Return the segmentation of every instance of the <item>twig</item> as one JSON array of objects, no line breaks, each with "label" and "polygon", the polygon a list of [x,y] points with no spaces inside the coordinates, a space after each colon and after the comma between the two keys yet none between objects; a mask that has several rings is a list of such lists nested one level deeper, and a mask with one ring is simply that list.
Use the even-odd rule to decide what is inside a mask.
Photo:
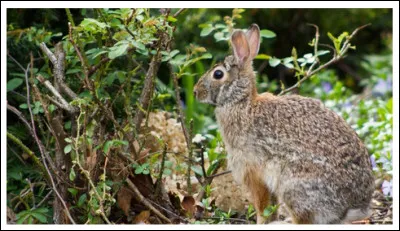
[{"label": "twig", "polygon": [[50,181],[48,173],[41,162],[40,161],[33,152],[28,147],[24,145],[22,141],[9,132],[7,130],[7,138],[11,140],[21,148],[33,161],[39,168],[44,175],[44,176],[48,181],[50,184]]},{"label": "twig", "polygon": [[[205,194],[205,186],[210,185],[212,182],[214,178],[218,174],[214,175],[214,173],[218,171],[222,164],[220,160],[214,170],[211,174],[211,175],[206,178],[205,179],[203,186],[197,197],[197,201],[201,201],[204,198]],[[222,175],[221,173],[220,175]]]},{"label": "twig", "polygon": [[33,208],[37,207],[36,206],[36,201],[34,193],[34,186],[30,180],[29,179],[29,178],[24,179],[27,181],[31,192],[32,192],[32,200]]},{"label": "twig", "polygon": [[[61,202],[65,210],[64,211],[67,215],[70,220],[73,224],[77,224],[76,223],[72,217],[67,206],[65,202],[59,193],[56,186],[46,162],[44,147],[41,146],[43,145],[38,145],[43,161],[44,166],[47,172],[54,191]],[[30,90],[28,76],[26,70],[25,74],[25,78],[27,91],[27,102],[30,115],[31,118],[32,130],[34,138],[38,144],[41,143],[36,133],[35,125],[34,123],[34,119],[30,102]]]},{"label": "twig", "polygon": [[160,172],[158,177],[157,182],[155,193],[155,194],[156,199],[159,195],[161,191],[161,186],[162,178],[164,170],[166,158],[167,152],[167,145],[165,142],[164,145],[162,156],[162,160],[161,163]]},{"label": "twig", "polygon": [[350,36],[347,37],[341,49],[340,54],[335,54],[333,58],[329,61],[323,65],[318,67],[318,68],[313,71],[309,70],[303,77],[303,78],[299,80],[296,84],[289,88],[283,90],[278,94],[279,96],[289,92],[299,87],[302,83],[308,79],[316,73],[332,64],[341,59],[342,59],[350,47],[350,40],[356,35],[358,31],[372,24],[367,24],[362,26],[355,29]]},{"label": "twig", "polygon": [[74,114],[77,110],[67,102],[55,88],[49,81],[45,79],[39,74],[36,78],[56,97],[59,102],[59,106],[66,111],[71,114]]},{"label": "twig", "polygon": [[142,195],[138,189],[128,177],[126,180],[130,189],[132,189],[139,202],[143,203],[143,204],[159,217],[166,222],[170,224],[171,223],[173,223],[158,210]]},{"label": "twig", "polygon": [[201,156],[201,165],[204,179],[205,178],[207,178],[207,174],[205,169],[204,154],[204,150],[205,152],[204,147],[205,146],[201,145],[201,152],[200,150]]},{"label": "twig", "polygon": [[91,89],[91,83],[89,79],[89,73],[88,68],[86,64],[85,60],[82,55],[78,47],[74,41],[72,35],[72,26],[71,22],[68,23],[69,29],[69,40],[73,46],[76,52],[81,63],[81,65],[84,71],[86,86],[87,84],[88,89]]},{"label": "twig", "polygon": [[165,208],[155,202],[151,200],[148,200],[148,201],[164,211],[176,217],[185,222],[189,222],[188,219],[180,217],[180,216],[173,212],[168,210],[168,209]]},{"label": "twig", "polygon": [[[135,128],[137,132],[139,132],[144,115],[144,112],[140,109],[143,108],[148,108],[150,100],[153,94],[154,88],[154,80],[157,72],[161,63],[161,54],[160,50],[161,45],[160,44],[158,50],[157,48],[157,53],[153,56],[148,70],[147,71],[144,83],[143,89],[141,95],[139,99],[139,105],[136,111],[136,113],[133,121],[134,121]],[[159,43],[162,44],[161,40]]]},{"label": "twig", "polygon": [[[188,195],[191,195],[192,193],[191,176],[191,169],[192,163],[191,161],[188,162],[187,179],[187,187]],[[191,160],[193,157],[193,149],[191,144],[191,140],[190,138],[193,136],[191,135],[193,130],[193,121],[191,118],[189,126],[191,126],[190,127],[188,132],[190,143],[188,144],[189,156],[189,160]],[[184,124],[183,120],[182,122],[181,120],[181,124]]]},{"label": "twig", "polygon": [[52,188],[46,195],[38,204],[36,207],[40,207],[48,198],[53,192]]},{"label": "twig", "polygon": [[318,44],[320,35],[319,32],[319,27],[317,25],[313,24],[307,24],[314,27],[315,27],[316,31],[315,35],[314,48],[314,54],[315,60],[310,67],[307,72],[307,76],[311,72],[315,65],[319,64],[319,59],[317,54],[318,52]]},{"label": "twig", "polygon": [[212,175],[211,175],[206,178],[213,178],[223,175],[228,174],[232,172],[231,170],[227,170],[229,171],[225,171]]},{"label": "twig", "polygon": [[186,10],[186,8],[182,8],[178,10],[173,16],[175,18],[181,13],[185,10]]}]

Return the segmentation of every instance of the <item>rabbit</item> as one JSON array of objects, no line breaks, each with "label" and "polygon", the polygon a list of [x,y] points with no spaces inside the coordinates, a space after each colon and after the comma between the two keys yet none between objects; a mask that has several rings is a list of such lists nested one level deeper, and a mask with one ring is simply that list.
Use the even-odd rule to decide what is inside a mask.
[{"label": "rabbit", "polygon": [[369,206],[374,188],[374,179],[368,151],[353,129],[338,115],[324,106],[321,101],[297,95],[276,96],[270,93],[257,94],[255,74],[252,65],[252,61],[258,53],[260,45],[260,30],[256,24],[252,24],[246,32],[235,30],[230,38],[234,54],[225,57],[224,61],[215,65],[202,76],[194,87],[195,98],[200,102],[215,105],[215,113],[220,132],[228,154],[228,168],[232,170],[233,177],[238,184],[243,184],[250,191],[257,214],[257,224],[262,224],[267,221],[262,215],[264,210],[275,196],[285,205],[294,224],[331,224],[344,223],[365,218],[370,215]]}]

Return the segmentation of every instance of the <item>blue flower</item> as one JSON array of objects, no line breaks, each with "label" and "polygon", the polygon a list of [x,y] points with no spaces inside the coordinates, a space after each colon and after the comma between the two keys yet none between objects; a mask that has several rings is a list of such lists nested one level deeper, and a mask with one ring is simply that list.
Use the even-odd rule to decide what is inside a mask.
[{"label": "blue flower", "polygon": [[371,164],[374,169],[376,168],[376,164],[375,157],[376,156],[372,155],[370,157]]},{"label": "blue flower", "polygon": [[322,82],[322,87],[325,93],[326,92],[327,93],[331,91],[332,89],[332,85],[328,82]]},{"label": "blue flower", "polygon": [[382,184],[382,191],[385,196],[389,196],[392,197],[393,190],[392,188],[393,184],[392,186],[392,179],[390,182],[386,180],[384,180],[384,182]]}]

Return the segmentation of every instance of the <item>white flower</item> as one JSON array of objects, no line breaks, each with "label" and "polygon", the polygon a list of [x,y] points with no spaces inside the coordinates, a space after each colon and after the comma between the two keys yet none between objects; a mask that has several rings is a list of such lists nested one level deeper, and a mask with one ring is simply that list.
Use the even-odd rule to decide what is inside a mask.
[{"label": "white flower", "polygon": [[206,140],[206,137],[205,137],[200,134],[196,134],[194,138],[192,140],[193,143],[200,143],[205,140]]},{"label": "white flower", "polygon": [[220,146],[217,146],[214,150],[215,153],[219,154],[223,152],[224,150],[224,148]]}]

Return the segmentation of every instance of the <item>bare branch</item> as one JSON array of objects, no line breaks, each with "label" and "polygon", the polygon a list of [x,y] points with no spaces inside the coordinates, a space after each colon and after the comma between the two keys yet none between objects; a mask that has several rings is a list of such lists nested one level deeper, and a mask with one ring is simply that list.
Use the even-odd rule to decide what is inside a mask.
[{"label": "bare branch", "polygon": [[28,76],[27,70],[29,69],[28,67],[25,73],[25,77],[27,92],[27,102],[31,120],[33,137],[38,144],[39,148],[43,161],[44,166],[49,176],[50,181],[53,189],[55,193],[61,202],[64,208],[64,211],[67,215],[70,220],[73,224],[76,224],[69,211],[69,209],[62,197],[59,193],[58,190],[51,173],[47,165],[44,148],[41,144],[41,142],[36,133],[34,119],[30,102],[30,90]]},{"label": "bare branch", "polygon": [[55,55],[51,52],[49,48],[48,49],[44,42],[43,41],[40,45],[41,50],[48,56],[50,60],[55,66],[58,65],[57,59]]},{"label": "bare branch", "polygon": [[59,102],[59,106],[63,109],[71,114],[74,114],[77,110],[66,101],[61,95],[48,80],[44,79],[40,74],[36,77],[47,89],[49,89],[52,94],[56,97]]},{"label": "bare branch", "polygon": [[173,16],[175,18],[181,13],[185,10],[186,10],[186,8],[182,8],[178,10]]},{"label": "bare branch", "polygon": [[126,180],[130,189],[132,189],[139,202],[143,203],[143,204],[159,217],[166,222],[170,224],[172,222],[166,217],[158,210],[142,195],[138,189],[128,177]]}]

